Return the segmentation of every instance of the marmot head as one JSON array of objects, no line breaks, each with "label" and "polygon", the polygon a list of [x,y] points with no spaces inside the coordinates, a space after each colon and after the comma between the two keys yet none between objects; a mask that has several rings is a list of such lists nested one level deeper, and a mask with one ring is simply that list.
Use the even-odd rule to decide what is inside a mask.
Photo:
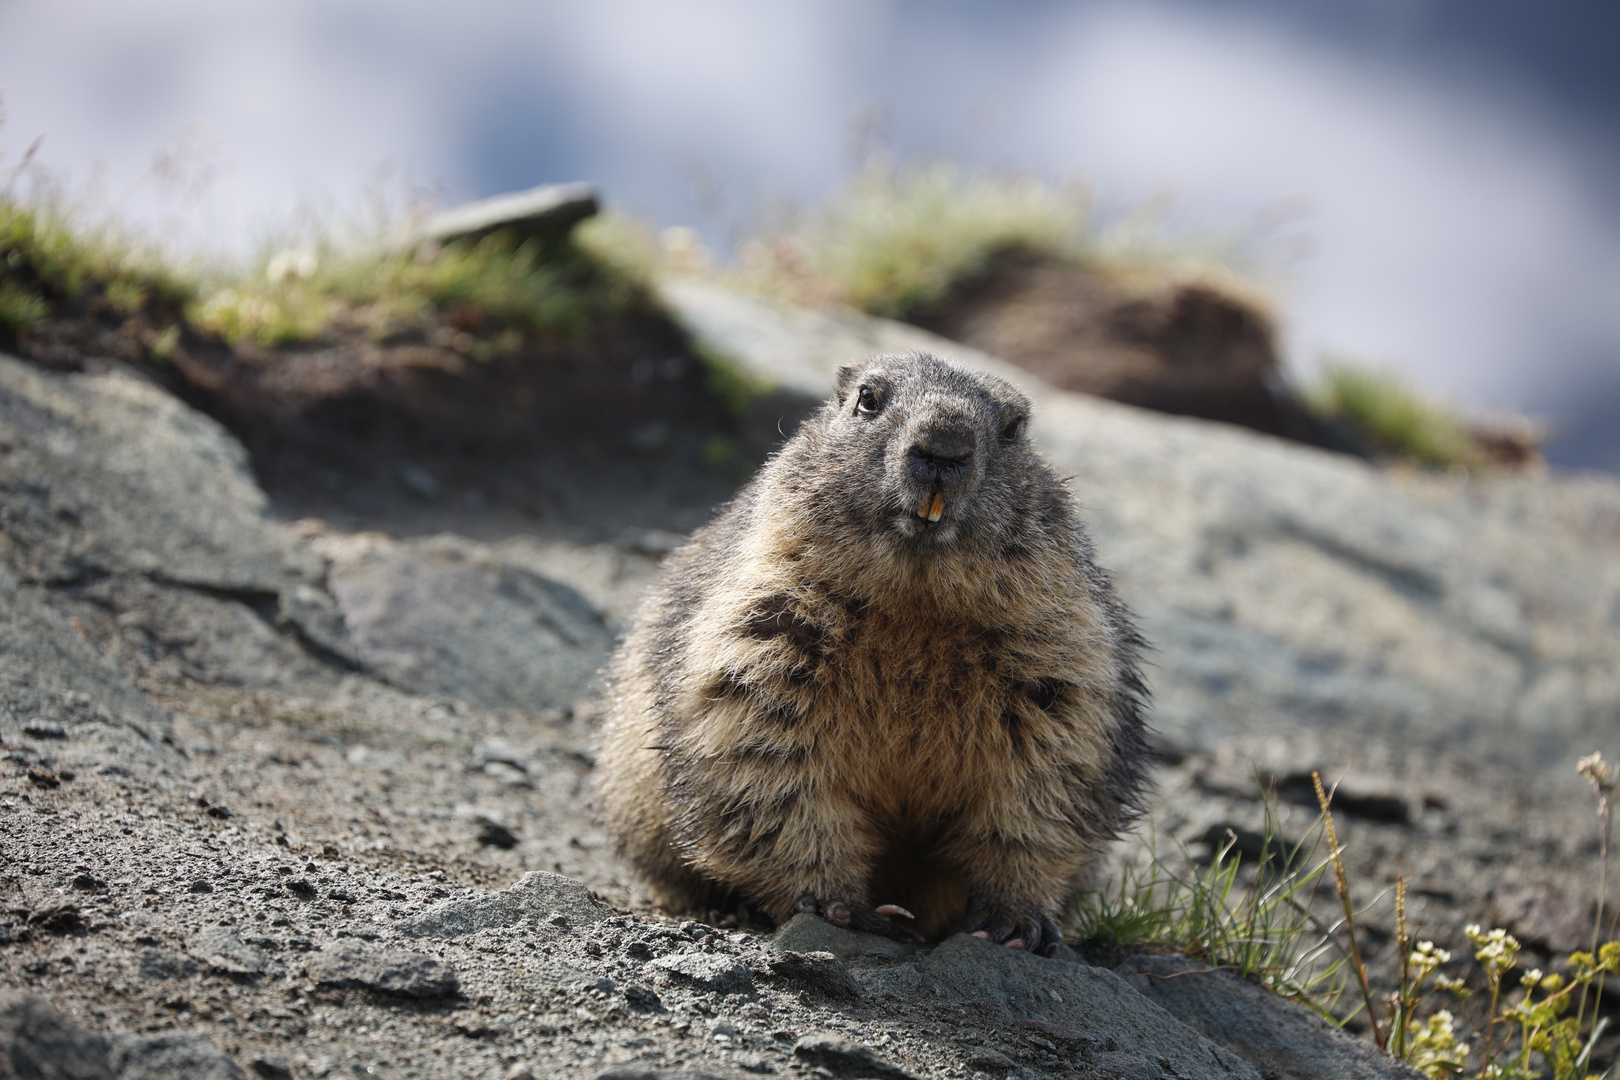
[{"label": "marmot head", "polygon": [[822,473],[815,500],[822,511],[836,514],[863,535],[881,537],[922,556],[948,549],[1019,546],[1031,528],[1041,529],[1062,489],[1027,441],[1030,400],[1010,383],[995,377],[956,368],[924,353],[905,356],[878,356],[865,363],[840,368],[836,392],[810,424],[809,451]]}]

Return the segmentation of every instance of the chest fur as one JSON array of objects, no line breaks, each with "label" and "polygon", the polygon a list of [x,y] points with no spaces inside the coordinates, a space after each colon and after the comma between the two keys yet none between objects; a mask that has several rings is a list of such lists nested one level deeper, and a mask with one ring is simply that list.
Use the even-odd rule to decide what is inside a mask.
[{"label": "chest fur", "polygon": [[972,800],[988,784],[1016,783],[1028,771],[1100,753],[1105,706],[1097,699],[1111,662],[1100,609],[1080,592],[1060,588],[1032,593],[1022,602],[977,612],[945,605],[880,603],[820,587],[766,592],[701,614],[689,645],[689,679],[681,690],[682,742],[701,757],[780,763],[820,790],[840,792],[883,817],[941,817]]}]

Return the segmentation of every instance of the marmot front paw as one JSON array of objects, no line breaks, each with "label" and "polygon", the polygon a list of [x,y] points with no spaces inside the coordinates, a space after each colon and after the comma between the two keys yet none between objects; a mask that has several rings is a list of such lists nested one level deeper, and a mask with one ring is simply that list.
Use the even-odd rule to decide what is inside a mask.
[{"label": "marmot front paw", "polygon": [[910,912],[896,905],[884,904],[871,909],[855,905],[840,899],[821,899],[811,894],[805,894],[796,901],[795,907],[797,911],[818,915],[835,925],[848,927],[910,943],[923,943],[926,939],[923,935],[891,921],[892,916],[915,919]]},{"label": "marmot front paw", "polygon": [[1074,959],[1075,953],[1064,941],[1061,932],[1053,919],[1042,913],[1027,912],[1016,916],[1005,914],[992,914],[968,925],[970,935],[1015,949],[1023,949],[1044,957]]}]

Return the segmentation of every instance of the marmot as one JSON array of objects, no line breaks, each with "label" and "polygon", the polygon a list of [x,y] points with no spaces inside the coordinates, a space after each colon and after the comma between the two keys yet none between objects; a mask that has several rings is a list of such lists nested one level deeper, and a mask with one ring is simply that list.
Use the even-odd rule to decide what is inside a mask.
[{"label": "marmot", "polygon": [[1027,440],[1030,399],[1006,381],[914,353],[841,368],[835,392],[714,520],[669,557],[608,667],[609,710],[598,758],[600,805],[616,844],[664,907],[700,911],[726,900],[748,902],[780,923],[799,910],[893,937],[935,940],[957,929],[1053,957],[1065,949],[1056,921],[1089,861],[1139,813],[1147,756],[1143,716],[1147,695],[1137,662],[1143,641],[1094,556],[1065,484]]}]

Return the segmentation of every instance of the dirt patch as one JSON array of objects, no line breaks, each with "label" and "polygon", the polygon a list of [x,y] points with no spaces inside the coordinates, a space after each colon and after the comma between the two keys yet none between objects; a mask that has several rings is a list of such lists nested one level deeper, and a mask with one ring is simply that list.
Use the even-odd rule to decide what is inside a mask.
[{"label": "dirt patch", "polygon": [[[121,361],[228,427],[248,448],[258,480],[284,518],[318,517],[343,527],[414,536],[448,529],[485,538],[521,532],[593,542],[637,527],[689,532],[750,473],[769,448],[746,435],[711,384],[714,376],[680,329],[649,301],[634,303],[623,314],[568,334],[480,327],[465,312],[449,311],[385,338],[339,321],[314,342],[279,348],[230,343],[183,326],[174,312],[154,308],[131,316],[95,297],[19,336],[18,354],[54,371],[76,371]],[[638,502],[624,499],[627,489],[645,493]]]},{"label": "dirt patch", "polygon": [[991,260],[985,272],[955,286],[945,297],[908,317],[916,325],[983,350],[1032,371],[1057,386],[1163,412],[1223,421],[1312,444],[1347,450],[1351,448],[1302,408],[1282,378],[1269,316],[1252,303],[1205,282],[1171,282],[1147,292],[1128,288],[1109,274],[1081,265],[1023,252],[1007,252]]}]

